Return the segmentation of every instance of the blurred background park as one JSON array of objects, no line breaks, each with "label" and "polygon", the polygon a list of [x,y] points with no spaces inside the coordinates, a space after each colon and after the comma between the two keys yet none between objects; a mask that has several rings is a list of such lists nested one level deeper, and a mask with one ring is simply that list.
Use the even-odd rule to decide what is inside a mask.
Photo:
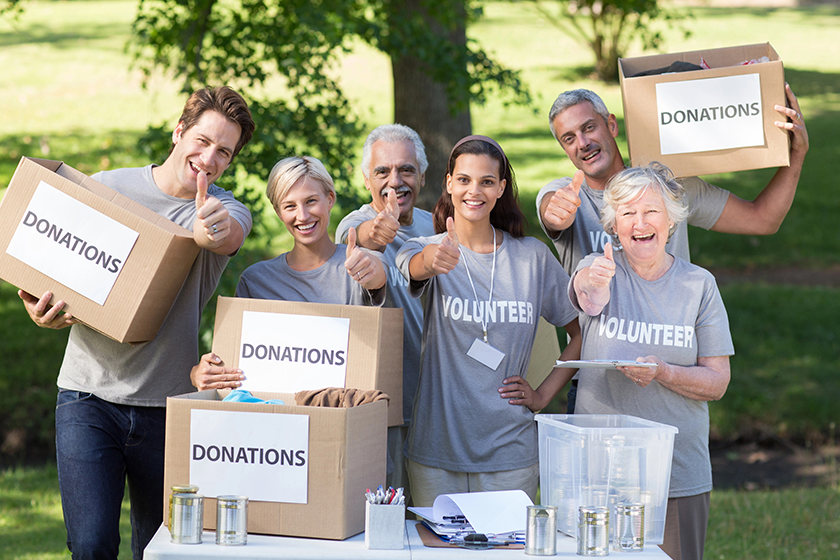
[{"label": "blurred background park", "polygon": [[[290,238],[261,198],[270,164],[291,153],[309,153],[325,160],[342,194],[331,223],[366,199],[359,167],[363,137],[378,124],[428,116],[418,128],[433,154],[448,153],[446,134],[466,130],[498,139],[516,171],[522,205],[531,221],[529,234],[541,237],[534,210],[535,193],[552,178],[571,175],[574,170],[547,128],[547,112],[557,93],[580,86],[597,91],[619,119],[621,152],[627,157],[621,94],[606,52],[601,63],[581,38],[591,29],[584,6],[557,0],[534,2],[441,2],[281,1],[269,2],[134,0],[28,0],[16,5],[0,2],[0,98],[5,99],[0,126],[0,198],[22,156],[61,160],[83,172],[161,162],[189,87],[227,82],[245,92],[254,109],[259,132],[223,185],[250,201],[260,224],[226,271],[218,293],[231,296],[240,273],[247,265],[290,249]],[[770,42],[785,63],[785,76],[802,105],[811,145],[793,206],[779,232],[769,237],[729,236],[691,228],[692,261],[717,273],[736,347],[728,393],[710,406],[716,475],[706,558],[840,558],[840,486],[835,427],[840,417],[840,236],[837,232],[840,204],[836,186],[840,165],[840,3],[798,4],[792,0],[687,2],[668,4],[637,0],[624,4],[658,17],[628,16],[643,34],[625,36],[616,52],[628,56]],[[0,558],[58,558],[67,556],[53,455],[55,382],[68,332],[38,330],[28,319],[14,287],[0,280],[0,354],[7,360],[0,372]],[[744,198],[754,199],[775,171],[765,169],[704,177]],[[427,200],[437,199],[443,163],[432,162],[426,183]],[[199,11],[216,14],[204,20],[203,42],[186,33]],[[205,312],[203,348],[210,348],[213,305]],[[244,41],[234,13],[251,22]],[[552,403],[551,412],[565,411],[564,395]],[[129,532],[124,514],[124,555]]]}]

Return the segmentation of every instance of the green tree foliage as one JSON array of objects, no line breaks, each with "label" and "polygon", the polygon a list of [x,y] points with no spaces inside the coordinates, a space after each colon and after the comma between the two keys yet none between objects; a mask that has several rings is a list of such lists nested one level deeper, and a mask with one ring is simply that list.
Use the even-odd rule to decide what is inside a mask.
[{"label": "green tree foliage", "polygon": [[[149,76],[159,67],[176,74],[182,80],[185,93],[207,84],[230,84],[248,98],[258,128],[253,139],[237,158],[234,173],[227,173],[220,184],[229,187],[240,172],[264,180],[275,161],[289,154],[306,153],[320,158],[334,177],[342,207],[352,207],[360,203],[349,184],[362,126],[338,83],[333,77],[339,54],[349,51],[353,37],[359,37],[393,58],[410,52],[436,81],[445,84],[453,112],[473,101],[483,102],[494,87],[509,93],[514,103],[531,101],[517,74],[499,65],[471,40],[461,44],[443,40],[431,30],[424,15],[430,15],[442,28],[452,28],[480,15],[480,9],[466,8],[465,0],[424,1],[429,7],[425,14],[401,12],[400,0],[140,0],[133,31],[137,40],[130,46],[137,65]],[[151,131],[146,142],[160,158],[166,130]],[[237,192],[249,202],[259,202],[260,197]]]},{"label": "green tree foliage", "polygon": [[[635,39],[639,39],[645,49],[659,49],[663,42],[662,27],[668,27],[681,20],[684,16],[672,10],[668,10],[657,0],[528,0],[535,10],[551,24],[583,46],[591,50],[595,58],[595,72],[600,80],[615,83],[618,79],[618,59],[626,53],[629,46]],[[683,28],[683,32],[687,38],[691,34]],[[656,26],[657,20],[665,25]]]}]

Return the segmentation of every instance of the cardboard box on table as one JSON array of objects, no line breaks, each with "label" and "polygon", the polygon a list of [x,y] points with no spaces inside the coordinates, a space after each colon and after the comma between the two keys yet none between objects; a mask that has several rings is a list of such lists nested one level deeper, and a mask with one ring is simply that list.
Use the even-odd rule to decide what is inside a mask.
[{"label": "cardboard box on table", "polygon": [[[773,106],[786,104],[783,63],[771,45],[766,43],[751,45],[619,59],[619,75],[631,165],[643,165],[655,160],[668,165],[677,176],[692,176],[789,165],[789,141],[787,132],[775,126],[774,122],[782,118]],[[668,67],[674,62],[681,61],[700,65],[702,57],[711,69],[632,77],[639,72]],[[769,57],[769,62],[747,65],[739,63],[763,57]]]},{"label": "cardboard box on table", "polygon": [[[172,484],[196,484],[205,499],[204,528],[215,529],[215,495],[237,494],[249,497],[248,532],[342,540],[365,530],[365,490],[385,483],[388,425],[402,425],[402,366],[403,310],[367,307],[219,297],[217,305],[213,350],[229,367],[242,367],[248,377],[243,386],[259,398],[282,398],[284,405],[220,401],[228,392],[206,391],[167,399],[165,504]],[[347,388],[384,391],[391,398],[350,408],[295,406],[294,391],[342,385]],[[343,371],[340,381],[322,386],[291,387],[316,380],[324,354],[330,354],[329,369],[341,364]],[[308,427],[285,427],[290,415],[307,418]],[[329,330],[335,322],[342,325],[337,336]],[[247,361],[257,355],[264,357],[261,362]]]},{"label": "cardboard box on table", "polygon": [[[253,393],[260,399],[282,399],[286,405],[221,401],[228,391],[203,391],[167,398],[164,519],[167,515],[169,491],[173,484],[198,483],[200,494],[205,496],[204,529],[216,529],[216,501],[212,496],[227,494],[240,494],[249,496],[247,531],[256,533],[344,540],[365,530],[365,490],[385,482],[387,434],[387,403],[383,400],[348,408],[294,406],[294,394]],[[295,503],[259,500],[254,492],[242,492],[237,483],[250,483],[261,490],[278,481],[288,480],[306,474],[306,484],[293,484],[293,490],[302,491],[304,503]],[[290,415],[308,418],[308,450],[304,453],[301,446],[290,447],[285,443],[289,430],[272,430],[271,420]],[[205,464],[214,459],[211,468],[228,468],[227,473],[213,478],[217,491],[190,475],[197,458]],[[259,427],[252,430],[245,429],[243,418],[232,413],[243,414]],[[226,429],[236,437],[227,440],[229,453],[226,457],[222,450]],[[192,432],[203,429],[213,435],[194,440]],[[194,415],[209,413],[213,415],[203,418]]]},{"label": "cardboard box on table", "polygon": [[[276,314],[284,316],[278,319],[296,326],[296,316],[310,316],[349,319],[349,335],[346,351],[346,374],[343,387],[364,390],[381,390],[390,397],[388,408],[388,426],[403,425],[402,396],[402,370],[403,314],[401,309],[240,298],[218,297],[213,344],[213,352],[222,358],[229,367],[242,367],[243,345],[248,341],[243,341],[243,317],[246,312]],[[279,370],[290,362],[283,360],[268,361]],[[254,390],[267,391],[266,387],[254,386]],[[275,344],[285,344],[286,341],[276,340]],[[322,386],[313,386],[305,389],[318,389]],[[280,392],[288,392],[288,388],[281,388]],[[249,388],[246,381],[245,389]]]},{"label": "cardboard box on table", "polygon": [[81,322],[119,342],[141,343],[153,339],[167,315],[199,251],[191,232],[61,162],[23,157],[0,203],[0,221],[4,226],[0,231],[0,278],[33,295],[40,296],[47,291],[53,292],[52,303],[62,300],[66,303],[65,309]]}]

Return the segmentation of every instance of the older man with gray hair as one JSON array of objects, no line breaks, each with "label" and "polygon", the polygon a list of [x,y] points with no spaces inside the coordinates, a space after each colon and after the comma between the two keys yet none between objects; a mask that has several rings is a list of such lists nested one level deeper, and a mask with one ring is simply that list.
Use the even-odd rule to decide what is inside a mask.
[{"label": "older man with gray hair", "polygon": [[[605,188],[610,179],[626,167],[617,145],[618,127],[616,116],[610,113],[599,96],[588,90],[580,89],[565,92],[558,96],[549,113],[549,126],[553,135],[578,170],[572,178],[555,179],[540,190],[536,202],[540,224],[554,243],[563,268],[572,275],[581,259],[592,253],[602,253],[610,238],[601,223],[601,209],[604,205]],[[780,167],[760,194],[751,202],[696,177],[680,178],[689,212],[687,219],[679,223],[665,247],[666,252],[690,263],[687,224],[719,232],[750,235],[767,235],[777,232],[792,204],[809,144],[808,136],[798,102],[789,85],[785,84],[787,106],[776,105],[775,109],[782,118],[774,124],[790,136],[790,167]],[[669,502],[666,525],[675,523],[688,527],[685,534],[675,541],[667,537],[661,548],[673,558],[702,558],[707,519],[691,518],[677,512]],[[568,412],[573,414],[576,395],[576,379],[572,379],[568,400]]]},{"label": "older man with gray hair", "polygon": [[398,124],[387,124],[374,129],[365,140],[361,165],[365,186],[371,192],[371,202],[348,214],[337,227],[336,240],[344,244],[350,227],[355,227],[357,234],[357,244],[384,253],[383,261],[388,269],[387,305],[402,308],[404,313],[403,376],[403,405],[404,425],[388,429],[388,450],[395,469],[388,476],[388,485],[405,488],[407,502],[410,496],[409,485],[402,451],[412,414],[414,396],[418,387],[423,319],[422,303],[408,294],[408,283],[395,266],[395,256],[405,242],[412,238],[435,235],[431,212],[414,207],[419,192],[425,183],[425,174],[428,164],[424,146],[418,134],[409,127]]}]

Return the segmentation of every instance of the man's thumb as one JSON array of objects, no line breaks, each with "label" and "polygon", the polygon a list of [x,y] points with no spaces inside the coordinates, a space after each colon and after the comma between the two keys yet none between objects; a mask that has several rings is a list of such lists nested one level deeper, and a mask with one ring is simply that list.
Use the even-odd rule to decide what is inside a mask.
[{"label": "man's thumb", "polygon": [[208,188],[207,175],[203,172],[199,172],[197,176],[196,206],[197,209],[200,209],[204,204],[206,200]]},{"label": "man's thumb", "polygon": [[396,193],[394,189],[390,189],[387,195],[388,203],[388,210],[393,214],[395,218],[399,219],[400,213],[399,205]]},{"label": "man's thumb", "polygon": [[579,195],[581,188],[582,183],[584,182],[585,176],[582,170],[577,170],[574,176],[570,186],[573,191],[576,195]]}]

